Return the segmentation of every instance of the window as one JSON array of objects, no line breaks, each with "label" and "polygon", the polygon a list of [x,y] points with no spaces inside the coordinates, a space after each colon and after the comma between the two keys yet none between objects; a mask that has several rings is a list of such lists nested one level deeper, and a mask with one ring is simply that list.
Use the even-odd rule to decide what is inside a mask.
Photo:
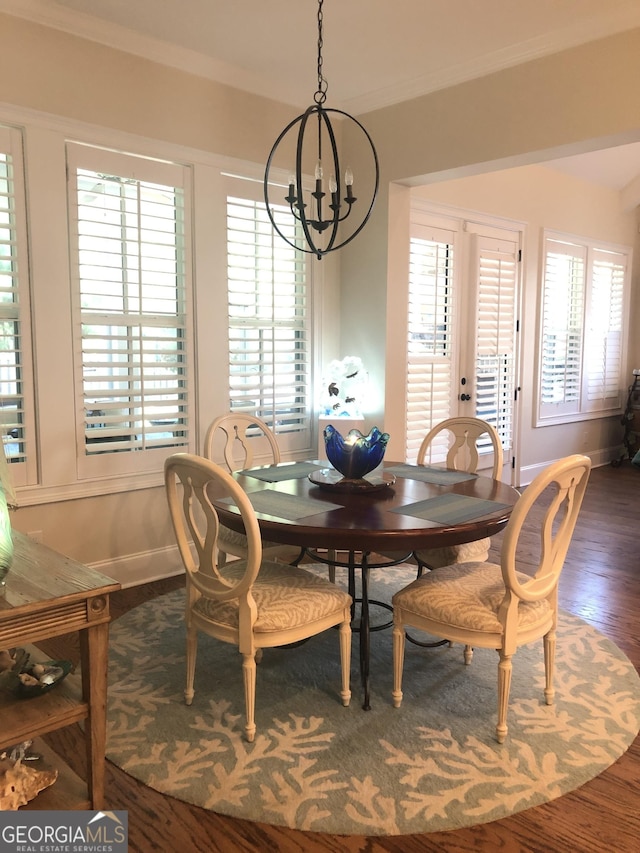
[{"label": "window", "polygon": [[[242,194],[227,196],[227,256],[229,335],[229,393],[231,410],[255,413],[273,429],[283,450],[303,449],[310,446],[311,406],[310,292],[305,254],[289,246],[274,230],[267,215],[264,203],[246,196],[252,192],[249,182],[236,182],[235,189],[245,183]],[[291,218],[284,207],[275,207],[276,214],[282,212],[281,228],[284,234]]]},{"label": "window", "polygon": [[181,166],[122,155],[73,144],[69,148],[70,195],[73,286],[76,340],[77,435],[80,476],[160,468],[168,452],[188,448],[191,424],[190,405],[187,282],[189,264],[187,216],[188,170]]},{"label": "window", "polygon": [[22,138],[19,130],[0,126],[0,427],[6,456],[11,465],[12,480],[18,485],[24,485],[35,477],[35,424],[33,414],[33,391],[29,318],[29,280],[22,152]]},{"label": "window", "polygon": [[[494,426],[500,438],[506,456],[512,449],[515,410],[516,330],[518,274],[518,240],[516,234],[495,236],[487,233],[471,233],[471,264],[476,282],[475,385],[475,415]],[[484,447],[490,446],[486,438]]]},{"label": "window", "polygon": [[409,307],[407,353],[407,420],[406,457],[408,461],[415,461],[419,447],[428,429],[451,415],[451,389],[453,378],[452,355],[452,325],[453,319],[454,233],[414,222],[410,242],[409,273]]},{"label": "window", "polygon": [[622,400],[623,343],[631,249],[604,246],[569,236],[546,234],[544,244],[544,270],[543,274],[539,412],[541,422],[561,422],[592,413],[613,412],[620,408]]}]

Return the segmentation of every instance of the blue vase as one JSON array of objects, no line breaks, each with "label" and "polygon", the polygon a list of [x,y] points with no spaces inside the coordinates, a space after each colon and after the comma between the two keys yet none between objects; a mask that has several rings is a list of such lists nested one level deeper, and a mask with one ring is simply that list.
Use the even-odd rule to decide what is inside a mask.
[{"label": "blue vase", "polygon": [[328,459],[335,469],[339,471],[346,479],[353,480],[363,479],[365,475],[373,470],[382,462],[390,434],[381,432],[377,427],[373,427],[369,434],[365,436],[358,429],[351,429],[346,438],[331,425],[327,425],[324,430],[325,447]]}]

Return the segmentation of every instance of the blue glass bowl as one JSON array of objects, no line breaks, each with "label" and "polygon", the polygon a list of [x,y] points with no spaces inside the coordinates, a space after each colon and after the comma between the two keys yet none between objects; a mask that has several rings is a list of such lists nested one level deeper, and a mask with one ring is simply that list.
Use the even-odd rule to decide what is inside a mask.
[{"label": "blue glass bowl", "polygon": [[363,479],[365,475],[373,470],[382,462],[390,434],[381,432],[377,427],[373,427],[369,434],[365,436],[357,429],[351,429],[345,439],[336,428],[331,425],[327,425],[324,430],[325,447],[328,459],[335,469],[339,471],[346,479],[353,480]]}]

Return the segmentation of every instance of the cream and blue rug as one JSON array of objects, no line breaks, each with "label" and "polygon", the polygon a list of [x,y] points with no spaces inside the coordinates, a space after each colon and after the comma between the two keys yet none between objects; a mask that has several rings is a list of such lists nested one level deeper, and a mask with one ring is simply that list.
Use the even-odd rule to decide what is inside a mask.
[{"label": "cream and blue rug", "polygon": [[[266,650],[258,669],[255,743],[243,739],[244,705],[240,656],[234,647],[200,636],[193,705],[183,704],[184,661],[183,592],[178,591],[148,602],[111,624],[107,757],[126,772],[160,792],[219,813],[305,830],[339,834],[390,835],[447,830],[495,820],[561,796],[601,773],[626,751],[640,729],[640,679],[632,664],[614,644],[577,617],[562,613],[558,635],[555,706],[544,705],[542,643],[519,649],[514,659],[508,738],[502,746],[495,741],[497,653],[476,649],[471,666],[464,666],[461,646],[420,649],[408,643],[401,709],[391,707],[392,662],[390,629],[372,635],[372,711],[362,711],[356,633],[353,638],[351,707],[340,705],[338,638],[333,630],[295,649]],[[415,575],[406,569],[376,570],[372,597],[384,600]]]}]

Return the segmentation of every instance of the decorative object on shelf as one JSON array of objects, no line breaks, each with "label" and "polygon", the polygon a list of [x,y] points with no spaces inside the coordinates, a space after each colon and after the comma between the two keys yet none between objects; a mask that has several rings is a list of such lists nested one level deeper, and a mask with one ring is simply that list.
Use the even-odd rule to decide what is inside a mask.
[{"label": "decorative object on shelf", "polygon": [[24,762],[40,758],[28,752],[32,741],[26,741],[8,750],[0,752],[0,810],[13,811],[33,800],[40,792],[54,783],[58,776],[58,771],[54,769],[40,769],[25,764]]},{"label": "decorative object on shelf", "polygon": [[390,434],[381,432],[378,427],[373,427],[367,436],[363,435],[358,429],[351,429],[345,439],[333,425],[327,425],[324,430],[325,446],[328,459],[335,469],[341,473],[346,480],[359,480],[372,471],[382,462]]},{"label": "decorative object on shelf", "polygon": [[341,360],[335,359],[331,361],[323,378],[323,392],[320,402],[321,414],[325,416],[341,417],[354,419],[362,417],[368,382],[368,374],[364,367],[362,359],[356,356],[346,356]]},{"label": "decorative object on shelf", "polygon": [[[344,111],[335,109],[325,109],[328,85],[323,75],[323,0],[318,0],[318,27],[317,60],[318,88],[314,95],[314,104],[288,124],[274,143],[267,161],[264,180],[264,195],[267,212],[274,229],[288,244],[321,259],[325,254],[343,247],[360,232],[368,220],[377,195],[379,180],[379,168],[376,150],[369,134],[359,121]],[[288,192],[282,199],[288,206],[294,221],[301,226],[307,248],[302,246],[294,228],[288,226],[286,214],[274,210],[269,197],[271,166],[277,151],[288,142],[290,151],[286,156],[293,156],[293,133],[288,133],[298,126],[295,149],[295,172],[289,176]],[[357,183],[350,167],[341,168],[335,134],[329,113],[342,118],[341,136],[354,136],[354,146],[363,150],[363,170],[359,173]],[[308,193],[308,205],[304,200],[303,177],[304,173],[315,176],[314,190]],[[371,164],[367,170],[365,158],[368,153]],[[356,185],[359,199],[354,193]]]},{"label": "decorative object on shelf", "polygon": [[30,654],[20,647],[12,650],[0,650],[0,688],[8,691],[20,698],[31,698],[39,696],[47,692],[60,683],[69,673],[72,669],[72,662],[68,660],[54,661],[50,660],[39,663],[30,663]]}]

